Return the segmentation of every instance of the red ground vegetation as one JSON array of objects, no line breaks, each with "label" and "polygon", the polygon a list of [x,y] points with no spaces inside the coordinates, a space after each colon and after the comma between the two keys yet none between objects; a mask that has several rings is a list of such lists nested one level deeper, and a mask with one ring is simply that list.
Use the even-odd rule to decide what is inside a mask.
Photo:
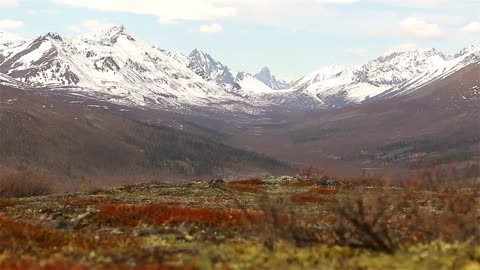
[{"label": "red ground vegetation", "polygon": [[31,224],[19,221],[11,220],[7,218],[0,218],[0,240],[0,250],[17,249],[25,250],[26,249],[44,250],[49,251],[52,247],[61,247],[73,244],[80,249],[93,250],[100,247],[105,247],[109,248],[121,246],[129,243],[134,244],[131,240],[121,237],[111,237],[96,239],[81,235],[72,235],[66,232],[47,228],[37,224]]},{"label": "red ground vegetation", "polygon": [[306,192],[305,194],[308,195],[334,195],[339,193],[341,191],[337,190],[330,189],[324,188],[312,188],[312,189]]},{"label": "red ground vegetation", "polygon": [[260,193],[264,191],[263,187],[262,186],[254,185],[255,186],[245,185],[227,184],[225,187],[231,190],[242,192],[256,193]]},{"label": "red ground vegetation", "polygon": [[187,221],[202,223],[222,227],[227,227],[247,225],[262,220],[263,213],[257,211],[225,210],[205,208],[187,208],[176,206],[169,206],[162,204],[153,204],[141,206],[136,205],[116,204],[105,204],[100,207],[100,211],[94,221],[102,225],[113,226],[125,226],[134,227],[143,224],[178,224]]},{"label": "red ground vegetation", "polygon": [[10,200],[0,200],[0,208],[15,206],[19,204],[19,202],[17,202]]},{"label": "red ground vegetation", "polygon": [[290,197],[290,201],[293,203],[299,204],[308,203],[334,203],[338,202],[336,199],[319,197],[307,196],[298,195]]},{"label": "red ground vegetation", "polygon": [[263,185],[264,183],[260,180],[257,178],[250,178],[248,179],[238,180],[229,182],[229,184],[240,185]]}]

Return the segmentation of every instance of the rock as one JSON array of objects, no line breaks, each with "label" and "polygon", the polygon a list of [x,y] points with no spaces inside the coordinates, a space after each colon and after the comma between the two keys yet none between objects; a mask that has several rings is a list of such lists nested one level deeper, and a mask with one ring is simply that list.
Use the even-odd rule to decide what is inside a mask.
[{"label": "rock", "polygon": [[139,237],[143,237],[153,235],[157,233],[157,231],[154,227],[150,226],[146,227],[138,228],[133,232],[134,236]]},{"label": "rock", "polygon": [[222,179],[212,179],[208,181],[210,187],[218,187],[224,185],[226,182]]},{"label": "rock", "polygon": [[73,224],[73,227],[82,227],[88,225],[89,223],[87,219],[90,217],[91,217],[96,214],[96,211],[88,211],[84,213],[79,215],[71,220],[70,223]]},{"label": "rock", "polygon": [[266,183],[267,184],[277,185],[278,184],[284,184],[294,182],[303,181],[299,179],[300,178],[289,176],[283,176],[279,177],[271,176],[267,176],[263,178],[262,177],[261,181]]},{"label": "rock", "polygon": [[321,180],[317,182],[317,185],[327,187],[333,189],[335,189],[342,185],[342,183],[340,181],[332,179],[328,179],[326,180]]}]

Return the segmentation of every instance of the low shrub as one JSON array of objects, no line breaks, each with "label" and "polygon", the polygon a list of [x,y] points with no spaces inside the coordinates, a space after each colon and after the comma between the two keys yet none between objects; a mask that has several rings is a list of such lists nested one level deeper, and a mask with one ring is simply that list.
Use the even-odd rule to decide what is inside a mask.
[{"label": "low shrub", "polygon": [[0,198],[11,198],[24,197],[39,196],[51,194],[54,190],[54,184],[46,178],[36,174],[29,172],[16,172],[18,173],[13,173],[0,177]]}]

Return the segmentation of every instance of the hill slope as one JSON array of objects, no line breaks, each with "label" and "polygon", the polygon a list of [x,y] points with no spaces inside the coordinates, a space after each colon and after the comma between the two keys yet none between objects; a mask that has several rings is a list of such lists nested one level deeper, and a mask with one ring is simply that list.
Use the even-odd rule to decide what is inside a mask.
[{"label": "hill slope", "polygon": [[356,107],[347,108],[323,114],[319,117],[309,117],[302,123],[297,124],[290,136],[298,144],[310,147],[315,146],[332,155],[344,156],[346,158],[375,161],[385,163],[413,162],[417,157],[424,157],[425,163],[429,164],[453,161],[468,160],[480,156],[480,64],[474,64],[464,68],[441,80],[436,81],[412,93],[382,101],[364,104]]},{"label": "hill slope", "polygon": [[81,175],[94,176],[103,176],[107,179],[126,180],[143,176],[147,177],[183,175],[192,176],[205,176],[245,174],[252,172],[263,172],[281,170],[287,167],[282,163],[256,154],[235,149],[212,139],[166,126],[136,120],[132,112],[120,107],[84,101],[63,102],[67,99],[63,95],[53,96],[34,95],[30,92],[4,87],[0,87],[0,129],[3,133],[0,137],[0,170],[8,168],[29,168],[68,179],[78,179]]}]

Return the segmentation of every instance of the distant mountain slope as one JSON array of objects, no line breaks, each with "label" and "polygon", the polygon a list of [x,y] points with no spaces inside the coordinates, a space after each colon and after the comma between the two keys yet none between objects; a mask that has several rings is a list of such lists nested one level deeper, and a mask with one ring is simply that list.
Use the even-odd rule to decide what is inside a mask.
[{"label": "distant mountain slope", "polygon": [[[112,179],[126,181],[138,181],[142,179],[158,179],[162,177],[185,176],[208,177],[231,175],[244,175],[252,172],[271,173],[280,172],[287,168],[285,164],[258,154],[242,151],[213,140],[214,136],[205,137],[166,126],[137,120],[133,113],[119,107],[115,108],[79,98],[71,102],[64,103],[67,98],[61,95],[46,96],[40,92],[34,93],[0,86],[0,170],[7,168],[18,168],[38,170],[48,175],[71,180],[78,180],[83,175],[93,177],[100,182]],[[152,119],[161,120],[153,115]],[[203,132],[210,132],[204,128]]]},{"label": "distant mountain slope", "polygon": [[435,66],[429,68],[428,72],[424,72],[417,76],[400,84],[399,84],[375,97],[373,100],[386,99],[396,96],[405,95],[421,89],[421,88],[438,80],[443,79],[456,72],[470,65],[480,63],[480,48],[473,46],[471,46],[462,50],[458,53],[452,56],[449,56],[445,62],[442,62]]},{"label": "distant mountain slope", "polygon": [[300,151],[304,148],[309,149],[321,149],[325,156],[332,155],[341,156],[346,159],[370,161],[384,164],[413,163],[417,157],[426,164],[443,163],[473,159],[480,156],[480,64],[471,64],[459,70],[440,80],[435,81],[415,91],[405,95],[393,97],[387,100],[382,100],[307,117],[301,122],[297,122],[289,135]]},{"label": "distant mountain slope", "polygon": [[480,63],[480,50],[472,46],[455,55],[449,56],[434,49],[405,52],[395,52],[375,59],[365,64],[351,67],[335,66],[328,66],[307,75],[292,84],[292,91],[273,95],[269,94],[267,98],[280,101],[286,105],[298,103],[299,97],[307,95],[318,101],[318,108],[339,108],[351,104],[358,104],[366,101],[381,100],[410,93],[439,79],[447,77],[454,72],[474,63]]}]

